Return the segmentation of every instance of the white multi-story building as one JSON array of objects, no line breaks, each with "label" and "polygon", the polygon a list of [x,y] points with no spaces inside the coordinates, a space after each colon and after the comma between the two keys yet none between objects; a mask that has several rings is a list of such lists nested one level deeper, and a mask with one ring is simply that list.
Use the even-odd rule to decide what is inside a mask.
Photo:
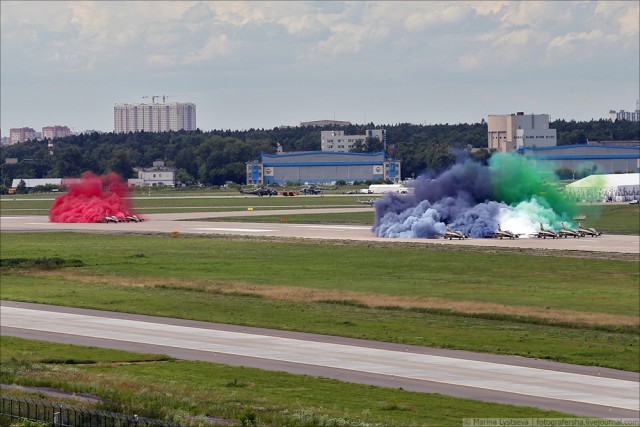
[{"label": "white multi-story building", "polygon": [[164,162],[162,161],[153,161],[153,168],[143,168],[137,170],[138,178],[132,178],[128,179],[128,185],[138,187],[147,187],[164,186],[175,187],[175,169],[165,167]]},{"label": "white multi-story building", "polygon": [[613,122],[617,120],[623,120],[635,122],[640,122],[640,109],[637,108],[634,112],[630,111],[621,110],[617,112],[614,110],[609,110],[609,120]]},{"label": "white multi-story building", "polygon": [[537,115],[531,114],[526,115],[522,112],[517,113],[505,115],[489,115],[487,120],[488,128],[488,148],[497,150],[499,152],[511,152],[518,149],[534,147],[551,147],[557,145],[557,135],[555,129],[549,129],[549,114],[541,114]]},{"label": "white multi-story building", "polygon": [[196,130],[196,106],[192,103],[175,103],[129,104],[114,104],[114,133],[146,131],[144,132],[159,132],[185,130],[190,131]]},{"label": "white multi-story building", "polygon": [[376,129],[374,130],[367,130],[364,135],[345,135],[344,131],[321,131],[321,151],[342,152],[349,152],[358,141],[363,143],[367,141],[367,138],[378,138],[383,144],[383,151],[386,150],[386,129]]}]

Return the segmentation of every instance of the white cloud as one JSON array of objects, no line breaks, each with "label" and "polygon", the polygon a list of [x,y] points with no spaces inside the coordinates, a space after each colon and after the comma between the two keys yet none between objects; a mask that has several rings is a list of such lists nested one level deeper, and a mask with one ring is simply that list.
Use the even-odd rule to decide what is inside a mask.
[{"label": "white cloud", "polygon": [[227,36],[223,34],[221,35],[214,35],[205,43],[203,47],[187,54],[185,58],[185,64],[195,64],[209,61],[220,56],[228,54],[230,50],[230,46],[227,40]]},{"label": "white cloud", "polygon": [[[546,87],[592,70],[601,76],[614,63],[627,71],[631,82],[638,68],[639,5],[637,1],[214,1],[95,1],[2,1],[0,19],[2,66],[2,129],[12,127],[4,119],[15,111],[20,99],[12,94],[38,87],[52,92],[52,99],[71,96],[76,87],[105,87],[106,106],[131,92],[160,93],[154,89],[196,94],[205,89],[219,94],[221,87],[231,87],[230,98],[218,101],[232,105],[236,99],[255,100],[255,105],[274,105],[282,101],[281,111],[293,103],[301,105],[301,88],[306,100],[313,96],[313,111],[324,111],[337,97],[356,100],[343,108],[357,108],[357,117],[362,115],[361,97],[374,87],[381,111],[388,110],[397,114],[417,96],[431,99],[433,93],[456,93],[462,90],[478,90],[478,98],[495,82],[526,80],[534,86],[542,74],[547,75]],[[279,94],[289,87],[295,100],[256,99],[276,87]],[[216,97],[202,95],[205,103]],[[325,87],[323,92],[311,94],[319,87]],[[414,109],[430,108],[414,103]]]},{"label": "white cloud", "polygon": [[[573,16],[572,9],[572,2],[536,1],[521,1],[519,2],[509,2],[508,7],[503,9],[502,20],[503,25],[508,26],[514,26],[525,25],[534,28],[539,28],[550,24],[557,25],[561,25],[570,22]],[[562,31],[561,27],[557,29]]]},{"label": "white cloud", "polygon": [[588,42],[595,40],[601,39],[606,36],[599,30],[593,30],[595,31],[576,33],[569,33],[555,38],[549,43],[549,47],[551,50],[556,49],[561,50],[565,50],[565,54],[570,52],[572,50],[571,46],[579,43]]},{"label": "white cloud", "polygon": [[440,3],[428,3],[423,3],[424,7],[422,9],[408,15],[404,21],[405,27],[412,32],[421,31],[435,27],[456,24],[461,22],[470,15],[471,9],[468,5],[461,3],[457,3],[449,4],[444,2]]},{"label": "white cloud", "polygon": [[282,25],[286,28],[288,34],[295,35],[309,32],[317,22],[312,16],[308,15],[304,15],[300,16],[285,16],[279,19],[277,22]]},{"label": "white cloud", "polygon": [[538,60],[541,47],[549,35],[525,28],[508,31],[499,31],[483,34],[479,38],[483,43],[481,48],[461,56],[458,61],[458,64],[462,70],[472,70],[485,68],[496,69],[503,69],[506,67],[526,68],[530,63]]},{"label": "white cloud", "polygon": [[499,13],[503,8],[508,7],[509,3],[513,2],[509,0],[503,0],[501,1],[475,1],[469,2],[469,6],[476,11],[477,15],[491,15]]},{"label": "white cloud", "polygon": [[475,35],[470,44],[476,48],[460,55],[458,62],[460,69],[466,71],[504,67],[505,63],[524,69],[529,68],[551,67],[571,62],[576,64],[604,60],[622,51],[638,50],[638,4],[630,2],[525,2],[504,2],[498,7],[493,8],[499,18],[499,23],[487,31]]},{"label": "white cloud", "polygon": [[620,34],[624,37],[633,38],[638,39],[638,35],[640,32],[640,5],[636,2],[635,7],[631,6],[627,11],[620,16],[619,21]]}]

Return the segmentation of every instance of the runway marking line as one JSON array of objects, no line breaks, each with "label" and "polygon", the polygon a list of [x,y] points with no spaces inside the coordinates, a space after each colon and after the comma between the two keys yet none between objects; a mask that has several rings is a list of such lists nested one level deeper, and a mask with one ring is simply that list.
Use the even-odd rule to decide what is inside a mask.
[{"label": "runway marking line", "polygon": [[246,232],[257,232],[255,233],[264,232],[273,232],[276,230],[268,229],[262,229],[240,228],[231,228],[213,227],[210,227],[206,228],[196,228],[193,230],[212,231],[223,231]]},{"label": "runway marking line", "polygon": [[292,227],[304,228],[327,229],[351,230],[371,230],[371,227],[353,226],[330,225],[316,225],[296,224],[291,224]]}]

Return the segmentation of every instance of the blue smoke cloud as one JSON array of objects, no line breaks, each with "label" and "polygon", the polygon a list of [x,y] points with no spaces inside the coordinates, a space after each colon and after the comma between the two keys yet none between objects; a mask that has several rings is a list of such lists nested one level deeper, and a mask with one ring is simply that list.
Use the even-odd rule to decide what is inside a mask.
[{"label": "blue smoke cloud", "polygon": [[475,238],[488,237],[495,232],[499,224],[508,224],[511,231],[521,234],[532,234],[536,232],[540,222],[546,227],[559,226],[560,217],[542,200],[533,195],[519,203],[510,206],[503,202],[494,200],[492,192],[494,176],[489,168],[471,160],[467,160],[454,166],[433,180],[423,175],[414,181],[412,194],[402,195],[390,193],[375,203],[375,222],[373,228],[374,234],[379,237],[404,238],[437,238],[445,233],[448,224],[452,230],[457,230]]}]

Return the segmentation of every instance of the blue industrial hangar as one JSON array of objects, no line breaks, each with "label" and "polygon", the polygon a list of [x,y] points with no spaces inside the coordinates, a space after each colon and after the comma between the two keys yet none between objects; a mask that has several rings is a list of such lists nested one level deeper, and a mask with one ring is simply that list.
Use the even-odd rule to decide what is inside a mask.
[{"label": "blue industrial hangar", "polygon": [[552,163],[556,167],[563,167],[577,171],[589,166],[596,166],[597,173],[601,174],[628,173],[640,172],[640,145],[631,146],[590,144],[569,145],[546,147],[521,147],[517,152],[530,160],[542,163]]},{"label": "blue industrial hangar", "polygon": [[252,161],[246,162],[246,183],[255,185],[272,184],[285,184],[289,182],[298,182],[324,184],[332,184],[339,180],[351,183],[355,181],[376,180],[388,180],[395,183],[401,181],[401,161],[390,157],[383,152],[369,153],[335,152],[325,151],[311,151],[307,152],[298,152],[271,154],[262,153],[260,157]]}]

